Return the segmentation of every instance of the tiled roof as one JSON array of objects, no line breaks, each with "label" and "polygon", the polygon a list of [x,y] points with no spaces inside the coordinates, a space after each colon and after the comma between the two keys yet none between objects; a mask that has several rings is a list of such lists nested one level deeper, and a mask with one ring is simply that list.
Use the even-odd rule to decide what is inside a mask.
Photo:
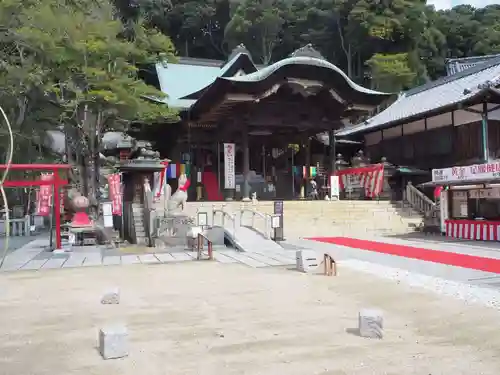
[{"label": "tiled roof", "polygon": [[345,136],[374,131],[380,128],[394,126],[404,122],[410,118],[415,120],[419,118],[423,118],[429,113],[438,109],[461,103],[478,95],[485,89],[484,84],[490,82],[492,87],[500,85],[500,56],[482,64],[477,65],[454,75],[442,78],[405,92],[388,108],[360,124],[341,130],[336,134],[339,136]]},{"label": "tiled roof", "polygon": [[448,76],[458,73],[475,66],[486,62],[493,59],[500,57],[500,54],[494,55],[479,56],[460,58],[448,59],[446,62],[446,70]]}]

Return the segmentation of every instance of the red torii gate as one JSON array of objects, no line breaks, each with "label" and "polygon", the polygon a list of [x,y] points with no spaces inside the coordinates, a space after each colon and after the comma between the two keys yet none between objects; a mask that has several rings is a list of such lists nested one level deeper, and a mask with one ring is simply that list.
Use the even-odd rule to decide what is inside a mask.
[{"label": "red torii gate", "polygon": [[36,171],[49,171],[53,173],[53,179],[49,180],[38,180],[34,181],[26,180],[16,180],[6,181],[3,183],[4,187],[20,187],[43,186],[49,185],[54,187],[55,222],[56,230],[56,249],[61,249],[61,223],[60,200],[60,195],[59,191],[60,187],[67,185],[69,183],[67,179],[61,179],[58,172],[61,170],[67,170],[71,169],[71,166],[67,164],[12,164],[8,165],[4,164],[0,164],[0,170],[4,170],[8,168],[9,170]]}]

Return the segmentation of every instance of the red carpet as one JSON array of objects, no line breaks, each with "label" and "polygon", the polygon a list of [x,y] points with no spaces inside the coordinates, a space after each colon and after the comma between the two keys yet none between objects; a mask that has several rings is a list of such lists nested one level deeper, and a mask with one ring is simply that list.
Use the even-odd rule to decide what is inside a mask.
[{"label": "red carpet", "polygon": [[500,273],[500,259],[495,259],[469,255],[443,251],[426,249],[410,246],[392,244],[342,237],[320,237],[316,238],[307,238],[308,240],[339,245],[385,254],[393,255],[412,259],[416,259],[430,262],[454,266],[493,273]]},{"label": "red carpet", "polygon": [[216,173],[210,172],[203,172],[202,177],[202,182],[205,188],[206,193],[208,197],[206,197],[208,201],[223,201],[223,196],[219,191],[217,177]]}]

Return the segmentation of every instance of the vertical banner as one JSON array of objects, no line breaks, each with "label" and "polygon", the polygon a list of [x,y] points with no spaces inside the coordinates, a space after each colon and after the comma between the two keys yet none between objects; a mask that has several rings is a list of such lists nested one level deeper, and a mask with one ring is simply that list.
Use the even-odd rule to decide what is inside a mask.
[{"label": "vertical banner", "polygon": [[[36,208],[37,215],[42,216],[47,216],[51,213],[50,206],[51,208],[53,190],[53,186],[49,185],[40,186],[40,189],[37,195],[37,203]],[[49,181],[53,179],[53,173],[44,173],[40,177],[41,181]]]},{"label": "vertical banner", "polygon": [[108,176],[109,192],[110,199],[112,200],[112,215],[122,216],[122,201],[121,180],[119,172]]},{"label": "vertical banner", "polygon": [[440,225],[441,233],[446,233],[446,222],[449,218],[448,192],[448,190],[444,190],[442,189],[440,193]]},{"label": "vertical banner", "polygon": [[235,189],[235,143],[224,143],[224,163],[225,183],[224,185],[225,189]]},{"label": "vertical banner", "polygon": [[63,187],[61,187],[60,194],[60,213],[63,214],[64,212],[64,207],[65,193],[65,188]]}]

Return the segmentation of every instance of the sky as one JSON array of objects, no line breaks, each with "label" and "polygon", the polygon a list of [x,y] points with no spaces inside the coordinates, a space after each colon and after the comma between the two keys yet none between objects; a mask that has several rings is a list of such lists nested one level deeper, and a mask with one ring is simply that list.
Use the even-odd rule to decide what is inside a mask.
[{"label": "sky", "polygon": [[430,5],[434,5],[438,9],[448,9],[454,6],[464,4],[469,4],[475,7],[482,7],[493,4],[500,4],[500,0],[429,0],[426,2]]}]

